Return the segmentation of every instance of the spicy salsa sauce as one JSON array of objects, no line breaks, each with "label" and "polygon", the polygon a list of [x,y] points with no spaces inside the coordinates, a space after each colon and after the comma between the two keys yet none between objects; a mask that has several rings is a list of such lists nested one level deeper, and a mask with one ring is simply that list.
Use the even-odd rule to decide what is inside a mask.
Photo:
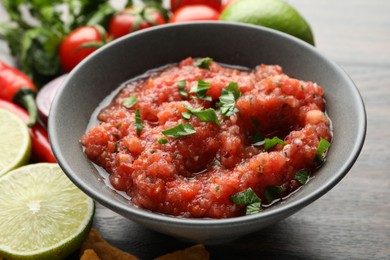
[{"label": "spicy salsa sauce", "polygon": [[89,159],[106,170],[113,187],[128,194],[134,204],[156,212],[185,217],[227,218],[257,212],[265,205],[271,204],[273,200],[283,198],[306,182],[308,176],[320,166],[326,150],[332,137],[329,119],[324,112],[323,89],[316,84],[292,78],[283,73],[281,67],[276,65],[260,65],[252,71],[236,69],[220,65],[209,58],[201,59],[188,58],[175,65],[171,65],[146,77],[126,83],[109,106],[100,111],[98,118],[101,122],[90,129],[83,137],[81,142]]}]

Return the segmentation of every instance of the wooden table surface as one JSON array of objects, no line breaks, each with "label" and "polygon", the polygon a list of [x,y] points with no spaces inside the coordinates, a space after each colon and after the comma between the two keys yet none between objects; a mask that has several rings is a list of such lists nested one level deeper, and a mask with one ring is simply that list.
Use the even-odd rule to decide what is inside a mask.
[{"label": "wooden table surface", "polygon": [[[358,160],[345,178],[328,193],[301,211],[277,224],[229,243],[215,246],[207,246],[212,259],[390,259],[390,152],[386,149],[390,148],[390,1],[386,0],[318,0],[314,1],[300,0],[289,0],[309,22],[315,35],[316,45],[320,52],[337,62],[351,77],[360,91],[366,106],[368,122],[366,141]],[[116,214],[98,204],[93,225],[107,241],[121,249],[133,253],[141,259],[152,259],[157,256],[193,245],[174,238],[151,231]],[[0,57],[5,57],[9,54],[4,49],[4,45],[0,45]]]}]

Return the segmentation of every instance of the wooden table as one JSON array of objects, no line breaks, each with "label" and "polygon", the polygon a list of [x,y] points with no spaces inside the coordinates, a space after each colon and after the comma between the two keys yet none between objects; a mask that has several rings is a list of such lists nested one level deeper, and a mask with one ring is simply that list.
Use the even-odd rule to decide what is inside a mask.
[{"label": "wooden table", "polygon": [[[344,179],[333,189],[311,205],[280,223],[227,244],[207,247],[211,254],[211,259],[390,259],[390,152],[386,149],[390,148],[390,1],[384,0],[318,0],[314,1],[296,0],[289,0],[310,23],[315,35],[317,48],[321,52],[341,65],[354,81],[360,91],[366,106],[368,121],[367,135],[365,144],[357,162]],[[191,244],[151,231],[116,214],[98,204],[93,226],[99,230],[104,238],[119,248],[132,253],[142,259],[150,259],[169,252],[191,246]],[[0,57],[4,57],[8,54],[3,50]]]}]

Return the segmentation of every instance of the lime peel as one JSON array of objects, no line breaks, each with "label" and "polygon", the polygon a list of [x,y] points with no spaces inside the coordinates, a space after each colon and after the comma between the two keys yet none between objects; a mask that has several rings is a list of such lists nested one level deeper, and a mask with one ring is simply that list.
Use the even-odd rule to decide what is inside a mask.
[{"label": "lime peel", "polygon": [[31,152],[31,141],[28,128],[24,122],[15,114],[5,109],[1,108],[0,109],[0,176],[1,176],[7,172],[20,166],[26,164],[29,160]]},{"label": "lime peel", "polygon": [[245,23],[268,27],[291,35],[301,39],[313,45],[314,45],[314,38],[310,26],[303,16],[292,6],[286,2],[281,0],[239,0],[230,5],[221,13],[220,20]]},{"label": "lime peel", "polygon": [[91,227],[94,213],[94,201],[77,188],[67,177],[57,164],[47,163],[40,163],[24,166],[9,172],[0,178],[0,234],[0,254],[7,259],[62,259],[78,249],[88,234]]}]

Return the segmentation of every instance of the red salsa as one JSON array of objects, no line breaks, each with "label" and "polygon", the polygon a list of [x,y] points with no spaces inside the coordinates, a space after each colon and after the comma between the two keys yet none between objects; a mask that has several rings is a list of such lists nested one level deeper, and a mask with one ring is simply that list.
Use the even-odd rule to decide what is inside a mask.
[{"label": "red salsa", "polygon": [[126,192],[135,205],[153,211],[171,215],[196,218],[226,218],[255,213],[276,201],[284,198],[307,182],[308,177],[321,165],[332,137],[330,121],[326,114],[322,88],[315,83],[288,77],[279,65],[259,65],[253,70],[239,69],[220,65],[209,58],[199,59],[187,58],[181,62],[150,73],[146,76],[125,83],[109,105],[98,113],[99,122],[86,132],[81,142],[89,159],[106,170],[111,184],[117,190]]}]

